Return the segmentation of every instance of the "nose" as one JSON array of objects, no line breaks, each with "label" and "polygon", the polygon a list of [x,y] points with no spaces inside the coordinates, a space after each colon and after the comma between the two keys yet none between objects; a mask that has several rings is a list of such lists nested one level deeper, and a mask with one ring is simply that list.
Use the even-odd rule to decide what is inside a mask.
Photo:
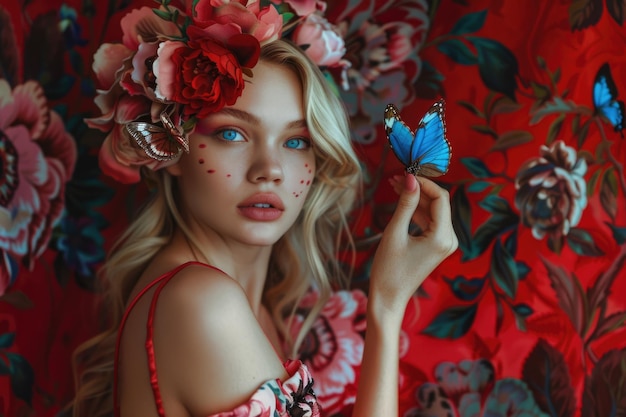
[{"label": "nose", "polygon": [[248,175],[248,180],[254,183],[263,182],[270,182],[281,183],[283,179],[283,168],[279,158],[275,150],[268,149],[264,147],[261,149],[257,148],[254,152],[253,162],[250,167]]}]

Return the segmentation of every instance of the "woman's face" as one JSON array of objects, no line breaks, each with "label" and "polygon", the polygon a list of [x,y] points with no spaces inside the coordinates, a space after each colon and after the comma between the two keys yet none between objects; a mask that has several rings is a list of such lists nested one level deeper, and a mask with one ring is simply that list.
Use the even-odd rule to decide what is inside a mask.
[{"label": "woman's face", "polygon": [[199,122],[190,140],[190,153],[183,155],[178,164],[169,168],[170,173],[177,175],[182,199],[182,209],[192,227],[208,228],[225,240],[263,246],[274,244],[295,222],[304,204],[315,175],[315,156],[303,109],[301,85],[297,76],[287,68],[262,61],[255,66],[253,78],[248,79],[242,95],[233,106],[229,106]]}]

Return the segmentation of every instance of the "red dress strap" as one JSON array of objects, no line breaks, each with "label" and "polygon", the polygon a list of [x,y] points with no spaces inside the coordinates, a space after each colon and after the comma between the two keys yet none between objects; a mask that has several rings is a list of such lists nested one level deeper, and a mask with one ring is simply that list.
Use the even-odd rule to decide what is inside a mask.
[{"label": "red dress strap", "polygon": [[220,269],[210,265],[195,261],[191,261],[180,265],[174,269],[160,276],[143,288],[133,299],[129,304],[121,320],[117,335],[114,358],[113,395],[114,415],[119,417],[119,399],[117,387],[120,344],[124,327],[131,311],[144,294],[156,285],[159,284],[152,298],[147,322],[146,349],[150,379],[150,383],[152,388],[158,413],[160,417],[165,417],[160,390],[158,384],[153,336],[154,336],[154,318],[158,296],[167,283],[179,272],[186,267],[190,265],[198,265],[207,267],[223,273]]}]

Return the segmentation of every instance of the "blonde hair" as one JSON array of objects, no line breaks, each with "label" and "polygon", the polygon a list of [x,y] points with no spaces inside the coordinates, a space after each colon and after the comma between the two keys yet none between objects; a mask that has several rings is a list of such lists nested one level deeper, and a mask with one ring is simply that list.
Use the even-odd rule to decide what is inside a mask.
[{"label": "blonde hair", "polygon": [[[361,175],[358,159],[351,146],[348,123],[345,110],[316,65],[311,62],[299,48],[284,40],[278,40],[262,46],[261,60],[290,68],[300,79],[303,91],[303,105],[316,156],[316,175],[301,213],[293,226],[273,247],[263,301],[271,313],[278,330],[291,348],[291,355],[295,356],[303,339],[335,287],[347,287],[349,274],[339,264],[338,250],[343,241],[353,247],[348,226],[348,217],[359,190]],[[105,264],[99,273],[105,284],[104,304],[110,328],[79,346],[74,355],[76,394],[73,404],[73,416],[104,416],[112,413],[113,361],[118,328],[131,293],[144,269],[152,259],[169,241],[175,229],[179,228],[196,249],[200,251],[176,204],[176,183],[164,169],[156,172],[146,170],[144,174],[156,184],[156,190],[147,204],[114,246]],[[307,315],[296,338],[292,338],[289,330],[300,300],[313,287],[319,294],[317,301]]]}]

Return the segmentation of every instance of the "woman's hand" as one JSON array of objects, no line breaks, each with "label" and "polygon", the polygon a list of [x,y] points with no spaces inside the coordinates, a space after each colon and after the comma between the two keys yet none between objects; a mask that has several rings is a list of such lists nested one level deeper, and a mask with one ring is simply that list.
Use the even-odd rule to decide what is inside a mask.
[{"label": "woman's hand", "polygon": [[[448,192],[429,179],[423,178],[416,179],[412,174],[404,177],[397,176],[389,180],[394,190],[400,194],[398,205],[384,232],[373,262],[370,284],[370,302],[375,301],[378,306],[402,316],[410,298],[425,279],[442,261],[458,248],[458,240],[452,227],[450,201]],[[412,220],[422,231],[418,236],[409,235],[409,227]]]}]

